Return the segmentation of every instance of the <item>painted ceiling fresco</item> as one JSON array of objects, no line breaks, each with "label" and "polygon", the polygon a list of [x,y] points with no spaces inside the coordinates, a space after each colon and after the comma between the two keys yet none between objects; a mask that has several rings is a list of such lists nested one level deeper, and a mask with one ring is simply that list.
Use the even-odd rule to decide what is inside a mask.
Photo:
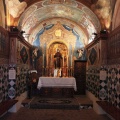
[{"label": "painted ceiling fresco", "polygon": [[[48,0],[49,1],[41,1],[37,3],[34,4],[27,9],[26,10],[21,17],[19,24],[19,29],[21,29],[27,33],[33,35],[32,30],[30,29],[38,28],[38,30],[36,30],[36,33],[40,32],[39,31],[39,27],[38,27],[44,20],[54,18],[63,18],[67,20],[65,21],[69,20],[71,21],[68,26],[71,26],[71,24],[75,23],[81,27],[78,29],[85,29],[85,31],[84,35],[88,36],[88,40],[91,41],[93,36],[92,33],[95,33],[101,29],[100,23],[98,19],[94,13],[92,11],[82,4],[78,2],[74,1],[70,1],[66,3],[67,2],[62,3],[62,4],[58,2],[52,2]],[[34,32],[34,36],[30,37],[28,37],[34,39],[36,36]],[[50,24],[48,23],[46,21],[46,24]],[[30,38],[29,41],[31,41]],[[52,21],[54,21],[53,19]]]},{"label": "painted ceiling fresco", "polygon": [[58,19],[63,23],[60,23],[70,27],[72,27],[78,33],[80,33],[80,36],[85,36],[85,42],[83,43],[87,44],[91,42],[94,38],[93,33],[99,33],[101,29],[109,29],[111,21],[112,13],[112,6],[113,0],[87,0],[86,2],[90,3],[90,5],[89,7],[80,2],[81,0],[33,0],[33,4],[31,0],[21,0],[23,1],[17,0],[5,0],[8,11],[11,16],[16,19],[17,17],[18,19],[18,26],[19,30],[24,31],[26,31],[25,32],[24,36],[27,41],[32,44],[34,39],[36,38],[37,34],[40,30],[41,29],[45,27],[43,26],[47,26],[51,24],[56,24],[56,20],[58,20]]},{"label": "painted ceiling fresco", "polygon": [[21,2],[18,0],[5,0],[5,2],[9,10],[9,13],[15,18],[19,17],[22,12],[24,11],[27,6],[27,3],[25,2]]}]

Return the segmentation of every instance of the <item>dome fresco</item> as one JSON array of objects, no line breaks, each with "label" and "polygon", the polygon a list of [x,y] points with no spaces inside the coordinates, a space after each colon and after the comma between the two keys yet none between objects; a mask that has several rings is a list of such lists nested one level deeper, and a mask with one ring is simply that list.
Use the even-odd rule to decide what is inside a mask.
[{"label": "dome fresco", "polygon": [[27,41],[32,44],[32,43],[40,29],[44,29],[44,25],[48,26],[52,24],[56,24],[56,20],[60,19],[61,23],[62,24],[71,27],[80,35],[85,36],[85,44],[87,44],[93,41],[94,37],[93,33],[98,33],[103,29],[110,29],[111,20],[114,7],[113,6],[114,2],[113,1],[115,0],[85,0],[87,1],[79,0],[31,0],[25,0],[21,1],[17,0],[5,0],[5,3],[7,7],[8,11],[11,16],[11,17],[7,16],[7,23],[10,25],[17,25],[18,29],[21,31],[25,31],[25,32],[24,36]]},{"label": "dome fresco", "polygon": [[[48,0],[49,1],[41,1],[34,4],[27,8],[22,15],[19,21],[19,29],[21,29],[24,31],[28,34],[32,35],[32,38],[30,35],[29,38],[36,39],[35,38],[41,27],[44,27],[40,24],[44,24],[43,20],[44,21],[46,21],[46,25],[49,25],[49,19],[52,19],[53,24],[56,24],[56,18],[63,18],[65,22],[64,25],[68,22],[67,26],[70,26],[76,24],[80,27],[76,29],[79,34],[81,31],[81,29],[85,29],[85,32],[82,31],[83,35],[87,36],[87,41],[92,41],[93,37],[92,33],[94,33],[99,32],[101,28],[100,23],[96,15],[87,7],[81,3],[76,1],[71,1],[63,3],[55,2],[53,2],[53,3]],[[29,39],[28,42],[32,41]],[[37,26],[41,26],[40,28]],[[35,30],[36,32],[36,33],[34,32]],[[74,27],[73,29],[75,29]]]}]

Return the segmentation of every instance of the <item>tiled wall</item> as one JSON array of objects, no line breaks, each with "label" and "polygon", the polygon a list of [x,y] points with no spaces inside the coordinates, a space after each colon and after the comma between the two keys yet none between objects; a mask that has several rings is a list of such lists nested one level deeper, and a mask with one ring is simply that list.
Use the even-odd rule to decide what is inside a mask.
[{"label": "tiled wall", "polygon": [[3,66],[4,65],[0,66],[0,102],[2,102],[2,100],[6,100],[8,97],[8,82],[9,84],[8,77],[8,66],[7,65]]},{"label": "tiled wall", "polygon": [[27,80],[26,77],[28,72],[28,68],[26,67],[22,67],[18,69],[20,69],[19,73],[20,74],[16,73],[16,79],[10,79],[8,78],[9,72],[10,67],[11,67],[15,68],[16,71],[16,67],[17,66],[12,65],[14,66],[9,66],[0,65],[0,102],[2,102],[4,100],[8,99],[12,99],[18,96],[22,93],[26,91],[27,90],[27,86],[26,81]]},{"label": "tiled wall", "polygon": [[86,86],[88,91],[89,91],[93,94],[98,98],[101,100],[106,100],[113,104],[115,106],[119,108],[120,108],[120,65],[107,65],[109,66],[93,67],[88,68],[87,73]]},{"label": "tiled wall", "polygon": [[20,68],[20,73],[18,74],[17,72],[16,83],[16,96],[20,96],[19,95],[27,90],[27,76],[29,69],[27,68],[22,68],[24,67]]},{"label": "tiled wall", "polygon": [[91,93],[95,95],[95,97],[98,97],[99,95],[99,70],[100,72],[99,68],[90,68],[87,70],[86,77],[86,84],[87,90],[91,92]]}]

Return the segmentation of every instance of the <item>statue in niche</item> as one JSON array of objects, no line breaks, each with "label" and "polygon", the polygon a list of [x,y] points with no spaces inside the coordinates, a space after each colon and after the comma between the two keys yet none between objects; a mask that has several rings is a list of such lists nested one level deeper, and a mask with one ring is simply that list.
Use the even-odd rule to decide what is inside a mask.
[{"label": "statue in niche", "polygon": [[79,49],[77,50],[78,54],[78,58],[81,58],[83,54],[84,50],[83,52],[83,49]]},{"label": "statue in niche", "polygon": [[58,48],[57,51],[54,56],[55,60],[54,62],[55,68],[56,70],[56,68],[60,69],[61,67],[61,63],[62,55],[59,50]]},{"label": "statue in niche", "polygon": [[76,58],[80,60],[87,60],[87,56],[85,55],[87,55],[86,50],[85,48],[81,48],[77,50],[76,54]]},{"label": "statue in niche", "polygon": [[38,55],[38,48],[35,48],[32,53],[32,56],[33,66],[34,70],[36,66],[36,62]]}]

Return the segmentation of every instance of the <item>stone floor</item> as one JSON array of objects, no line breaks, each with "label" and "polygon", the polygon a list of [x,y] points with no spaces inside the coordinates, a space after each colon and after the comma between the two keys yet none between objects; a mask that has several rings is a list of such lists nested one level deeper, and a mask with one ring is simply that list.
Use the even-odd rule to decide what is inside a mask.
[{"label": "stone floor", "polygon": [[[32,109],[25,107],[21,107],[21,109],[16,113],[8,113],[1,118],[1,120],[112,120],[105,115],[100,115],[96,114],[94,110],[92,109],[85,109],[73,110],[57,109]],[[91,101],[85,96],[75,96],[75,100],[76,98],[80,104],[85,104],[92,103],[92,101]],[[24,103],[26,102],[30,102],[30,99],[26,99],[25,101],[24,99]]]},{"label": "stone floor", "polygon": [[68,110],[58,109],[60,110],[56,109],[28,109],[24,107],[23,107],[16,113],[8,113],[2,118],[0,119],[3,120],[110,120],[110,118],[109,118],[105,115],[99,115],[94,112],[93,109],[89,109],[77,110]]}]

